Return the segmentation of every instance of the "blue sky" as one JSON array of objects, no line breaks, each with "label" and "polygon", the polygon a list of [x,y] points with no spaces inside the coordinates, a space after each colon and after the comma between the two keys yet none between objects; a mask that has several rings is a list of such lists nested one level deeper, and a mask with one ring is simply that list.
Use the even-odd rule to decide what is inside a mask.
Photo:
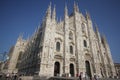
[{"label": "blue sky", "polygon": [[[8,52],[10,47],[15,44],[18,37],[20,33],[22,33],[24,34],[24,38],[26,38],[29,36],[31,36],[37,27],[41,22],[45,15],[46,11],[47,8],[50,2],[51,1],[52,3],[52,7],[53,7],[55,3],[56,7],[57,14],[58,20],[61,16],[63,19],[64,12],[64,8],[65,2],[68,6],[69,12],[70,15],[71,11],[72,13],[74,0],[4,0],[0,0],[0,53]],[[120,62],[120,48],[119,50],[120,39],[119,34],[120,36],[120,0],[76,0],[74,1],[78,2],[79,8],[81,13],[85,14],[85,10],[89,11],[90,14],[92,19],[93,23],[97,23],[99,30],[101,33],[106,35],[108,43],[109,43],[112,55],[114,62]]]}]

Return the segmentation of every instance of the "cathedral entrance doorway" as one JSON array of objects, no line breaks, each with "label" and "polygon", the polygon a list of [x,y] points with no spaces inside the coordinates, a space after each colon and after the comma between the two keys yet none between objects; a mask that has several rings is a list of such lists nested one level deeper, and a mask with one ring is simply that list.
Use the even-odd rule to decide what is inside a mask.
[{"label": "cathedral entrance doorway", "polygon": [[86,71],[87,76],[91,78],[92,77],[91,74],[90,64],[89,61],[85,61]]},{"label": "cathedral entrance doorway", "polygon": [[60,63],[59,62],[55,62],[54,67],[54,76],[57,76],[57,74],[60,74]]},{"label": "cathedral entrance doorway", "polygon": [[74,76],[74,65],[72,64],[70,64],[70,73],[73,78]]}]

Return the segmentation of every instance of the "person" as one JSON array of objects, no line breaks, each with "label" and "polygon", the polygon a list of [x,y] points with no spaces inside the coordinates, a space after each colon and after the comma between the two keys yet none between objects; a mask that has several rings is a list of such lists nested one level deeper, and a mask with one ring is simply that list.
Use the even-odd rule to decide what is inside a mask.
[{"label": "person", "polygon": [[86,71],[85,74],[85,80],[92,80],[88,75]]},{"label": "person", "polygon": [[97,76],[95,72],[94,75],[94,80],[97,80]]},{"label": "person", "polygon": [[8,72],[6,75],[6,80],[9,80],[10,76],[10,74]]},{"label": "person", "polygon": [[87,80],[84,78],[86,78],[86,74],[84,73],[82,73],[82,76],[81,76],[83,80]]},{"label": "person", "polygon": [[2,78],[2,74],[0,74],[0,80]]},{"label": "person", "polygon": [[117,72],[117,74],[117,80],[119,77]]},{"label": "person", "polygon": [[77,72],[76,77],[79,77],[79,74]]},{"label": "person", "polygon": [[17,74],[15,74],[14,78],[15,76],[15,80],[17,80]]},{"label": "person", "polygon": [[80,80],[82,80],[82,72],[80,72],[79,79]]},{"label": "person", "polygon": [[13,80],[17,80],[17,75],[18,74],[14,73],[13,78]]}]

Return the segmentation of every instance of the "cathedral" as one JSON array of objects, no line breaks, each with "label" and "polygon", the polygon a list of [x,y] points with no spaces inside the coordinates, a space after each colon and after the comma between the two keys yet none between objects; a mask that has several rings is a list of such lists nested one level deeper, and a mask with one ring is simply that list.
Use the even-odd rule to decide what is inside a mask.
[{"label": "cathedral", "polygon": [[[78,5],[74,3],[73,10],[73,11],[69,16],[68,14],[68,10],[66,5],[65,4],[64,15],[64,20],[57,21],[56,18],[56,8],[51,8],[51,3],[48,7],[45,17],[42,22],[34,33],[29,39],[25,40],[20,35],[14,47],[11,52],[12,56],[11,55],[8,67],[8,72],[11,73],[13,72],[22,73],[27,76],[32,75],[45,76],[49,77],[58,76],[62,76],[68,73],[71,77],[75,77],[79,74],[87,75],[91,79],[95,74],[101,78],[106,77],[111,77],[116,76],[116,74],[115,69],[110,50],[109,46],[106,39],[105,35],[100,35],[97,25],[93,25],[91,18],[88,12],[87,11],[85,17],[79,10],[79,9]],[[93,27],[93,26],[95,26],[95,31]]]}]

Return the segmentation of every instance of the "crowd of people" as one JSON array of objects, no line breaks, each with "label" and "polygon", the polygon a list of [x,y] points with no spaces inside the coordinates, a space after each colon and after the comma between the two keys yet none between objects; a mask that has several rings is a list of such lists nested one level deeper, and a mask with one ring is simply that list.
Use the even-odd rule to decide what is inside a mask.
[{"label": "crowd of people", "polygon": [[[11,73],[3,74],[5,73],[0,73],[0,80],[21,80],[21,76],[25,76],[23,75],[22,75],[15,73]],[[82,72],[78,73],[80,74],[76,74],[76,77],[79,77],[79,80],[99,80],[99,76],[98,75],[94,73],[94,74],[93,78],[88,76],[87,73],[82,74],[84,73]],[[65,77],[64,75],[63,77]],[[71,77],[70,75],[69,77]],[[68,75],[67,74],[67,76],[68,76]]]},{"label": "crowd of people", "polygon": [[89,77],[86,72],[84,75],[81,71],[78,77],[79,77],[79,80],[98,80],[98,77],[95,73],[93,79],[91,78],[93,77]]},{"label": "crowd of people", "polygon": [[21,76],[16,73],[11,73],[13,74],[8,73],[6,74],[0,74],[0,80],[21,80],[20,77]]}]

